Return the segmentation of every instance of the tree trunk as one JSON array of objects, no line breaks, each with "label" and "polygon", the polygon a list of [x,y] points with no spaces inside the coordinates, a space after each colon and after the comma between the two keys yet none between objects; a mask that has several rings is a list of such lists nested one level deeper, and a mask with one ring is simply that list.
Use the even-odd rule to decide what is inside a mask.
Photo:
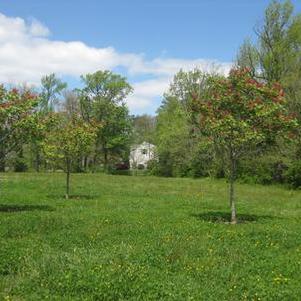
[{"label": "tree trunk", "polygon": [[84,156],[83,161],[83,166],[85,173],[87,171],[88,161],[88,157],[86,156]]},{"label": "tree trunk", "polygon": [[35,161],[36,172],[39,172],[40,170],[40,155],[39,150],[36,150],[36,159],[35,157],[36,163]]},{"label": "tree trunk", "polygon": [[[5,136],[1,131],[1,135],[0,137],[2,138],[0,142],[0,172],[5,172],[5,146],[4,148],[5,143],[5,139],[4,138]],[[3,138],[3,134],[4,136]]]},{"label": "tree trunk", "polygon": [[230,179],[230,200],[231,216],[231,222],[232,224],[236,224],[237,223],[236,212],[235,202],[234,193],[234,183],[233,179]]},{"label": "tree trunk", "polygon": [[96,165],[97,159],[97,155],[96,152],[93,156],[92,163],[92,172],[95,173],[96,171]]},{"label": "tree trunk", "polygon": [[66,161],[67,166],[66,179],[66,193],[65,198],[68,199],[69,199],[70,183],[70,173],[71,165],[70,160],[67,159],[67,163]]},{"label": "tree trunk", "polygon": [[104,148],[104,169],[107,174],[108,171],[108,152],[106,148]]},{"label": "tree trunk", "polygon": [[1,156],[1,153],[0,155],[0,172],[5,172],[5,158]]},{"label": "tree trunk", "polygon": [[235,159],[234,161],[233,156],[231,153],[231,161],[230,172],[230,176],[229,183],[230,181],[229,194],[230,201],[231,215],[231,224],[235,224],[237,223],[236,210],[235,201],[234,184],[235,180],[236,164]]},{"label": "tree trunk", "polygon": [[70,182],[70,171],[68,170],[66,174],[66,193],[65,198],[68,199],[69,199]]}]

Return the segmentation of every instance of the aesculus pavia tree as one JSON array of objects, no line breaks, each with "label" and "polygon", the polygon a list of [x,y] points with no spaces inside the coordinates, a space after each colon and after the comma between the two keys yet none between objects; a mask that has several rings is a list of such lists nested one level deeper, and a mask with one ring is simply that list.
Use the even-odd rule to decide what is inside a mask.
[{"label": "aesculus pavia tree", "polygon": [[27,137],[26,132],[27,124],[31,121],[34,116],[34,109],[38,102],[38,97],[34,94],[29,91],[21,91],[15,88],[11,89],[5,89],[3,85],[0,85],[0,162],[4,165],[5,157],[10,151],[15,150],[15,147],[19,145],[17,142],[24,141]]},{"label": "aesculus pavia tree", "polygon": [[78,159],[91,151],[91,148],[96,138],[99,125],[85,122],[80,118],[75,116],[69,118],[64,114],[57,113],[57,126],[48,133],[43,143],[43,149],[46,158],[55,165],[58,166],[64,170],[66,174],[66,199],[69,199],[70,183],[70,174],[72,170],[72,166],[75,161],[76,163]]},{"label": "aesculus pavia tree", "polygon": [[191,109],[195,121],[198,125],[203,136],[207,138],[208,143],[212,144],[215,151],[223,156],[223,160],[227,163],[228,178],[230,186],[229,193],[231,213],[231,223],[237,223],[234,189],[234,184],[236,177],[237,164],[241,158],[255,151],[264,150],[265,147],[273,143],[280,137],[290,137],[289,132],[298,125],[296,119],[287,112],[286,102],[283,91],[280,85],[276,83],[272,85],[260,82],[252,78],[249,68],[239,68],[231,70],[228,77],[220,76],[208,76],[207,84],[201,96],[192,95]]}]

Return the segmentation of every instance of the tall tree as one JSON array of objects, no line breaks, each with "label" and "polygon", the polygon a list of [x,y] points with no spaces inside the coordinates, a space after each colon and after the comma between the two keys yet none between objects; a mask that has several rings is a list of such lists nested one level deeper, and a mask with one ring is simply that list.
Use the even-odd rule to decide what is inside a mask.
[{"label": "tall tree", "polygon": [[158,155],[158,171],[159,175],[168,176],[184,176],[188,167],[191,153],[190,127],[187,114],[179,100],[175,97],[165,95],[162,105],[158,110],[156,129],[155,142]]},{"label": "tall tree", "polygon": [[74,116],[79,116],[81,115],[80,108],[80,100],[77,91],[69,91],[67,90],[63,92],[64,101],[63,103],[62,110],[71,118]]},{"label": "tall tree", "polygon": [[132,119],[125,104],[125,99],[132,89],[124,77],[113,73],[109,71],[98,71],[94,73],[82,76],[83,83],[85,84],[84,88],[80,91],[80,103],[82,116],[88,123],[91,119],[97,121],[103,125],[98,132],[95,147],[94,164],[96,164],[98,160],[98,155],[100,151],[103,155],[103,162],[105,170],[107,170],[110,157],[114,157],[114,155],[121,155],[126,151],[128,151],[132,127]]},{"label": "tall tree", "polygon": [[301,104],[300,100],[301,90],[301,14],[294,14],[294,8],[291,1],[287,0],[283,2],[273,0],[266,9],[263,23],[255,29],[257,40],[254,44],[250,40],[246,40],[241,47],[238,54],[237,61],[238,66],[243,67],[250,67],[253,73],[254,77],[271,83],[276,82],[280,82],[285,90],[292,111],[298,111],[301,115]]},{"label": "tall tree", "polygon": [[207,144],[213,144],[217,153],[222,155],[224,160],[227,164],[228,178],[230,185],[229,195],[231,211],[231,223],[237,223],[234,189],[234,183],[236,179],[237,167],[239,162],[243,157],[259,150],[263,151],[266,146],[271,144],[280,137],[285,135],[289,129],[297,126],[297,121],[293,117],[289,116],[286,106],[286,101],[283,95],[283,90],[279,84],[270,85],[261,83],[253,79],[249,69],[233,69],[227,78],[221,76],[208,78],[208,85],[206,90],[202,97],[192,95],[192,112],[195,116],[195,120],[203,136],[207,137]]},{"label": "tall tree", "polygon": [[40,110],[44,112],[53,112],[58,102],[58,96],[62,94],[63,90],[67,87],[67,84],[56,77],[56,76],[53,72],[52,74],[41,77],[41,83],[42,89],[40,95],[41,99],[40,106]]},{"label": "tall tree", "polygon": [[197,135],[195,126],[192,121],[192,116],[189,110],[191,99],[191,94],[200,96],[205,88],[208,75],[203,72],[198,68],[188,72],[180,71],[176,74],[168,90],[164,95],[162,104],[158,111],[156,127],[155,143],[157,147],[158,156],[159,172],[161,175],[174,176],[200,175],[205,173],[204,166],[199,165],[199,150],[198,145],[200,141],[200,135]]}]

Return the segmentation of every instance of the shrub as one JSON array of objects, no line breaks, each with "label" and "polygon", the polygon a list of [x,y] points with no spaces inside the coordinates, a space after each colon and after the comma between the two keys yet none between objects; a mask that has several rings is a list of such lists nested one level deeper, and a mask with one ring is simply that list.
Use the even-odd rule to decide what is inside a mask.
[{"label": "shrub", "polygon": [[291,187],[295,189],[300,188],[301,186],[301,161],[297,161],[293,163],[292,163],[290,167],[288,169],[286,173],[286,181],[289,185]]},{"label": "shrub", "polygon": [[26,160],[23,158],[16,158],[15,162],[14,163],[14,168],[15,172],[24,172],[28,170],[28,165],[27,167]]},{"label": "shrub", "polygon": [[274,183],[284,183],[286,180],[286,175],[287,165],[282,158],[275,156],[271,156],[268,155],[255,158],[249,158],[242,161],[238,168],[238,175],[239,179],[243,182],[250,183],[264,184],[266,185]]}]

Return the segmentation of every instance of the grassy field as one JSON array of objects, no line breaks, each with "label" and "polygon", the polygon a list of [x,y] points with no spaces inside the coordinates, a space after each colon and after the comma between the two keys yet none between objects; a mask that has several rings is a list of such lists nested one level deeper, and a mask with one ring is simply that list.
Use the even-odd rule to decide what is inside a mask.
[{"label": "grassy field", "polygon": [[112,176],[99,174],[71,175],[73,199],[66,201],[64,197],[64,174],[1,174],[0,227],[0,300],[101,300],[301,300],[301,193],[274,186],[237,185],[238,201],[238,213],[243,222],[235,226],[223,222],[228,216],[227,185],[224,181],[181,179],[171,179],[147,177]]}]

